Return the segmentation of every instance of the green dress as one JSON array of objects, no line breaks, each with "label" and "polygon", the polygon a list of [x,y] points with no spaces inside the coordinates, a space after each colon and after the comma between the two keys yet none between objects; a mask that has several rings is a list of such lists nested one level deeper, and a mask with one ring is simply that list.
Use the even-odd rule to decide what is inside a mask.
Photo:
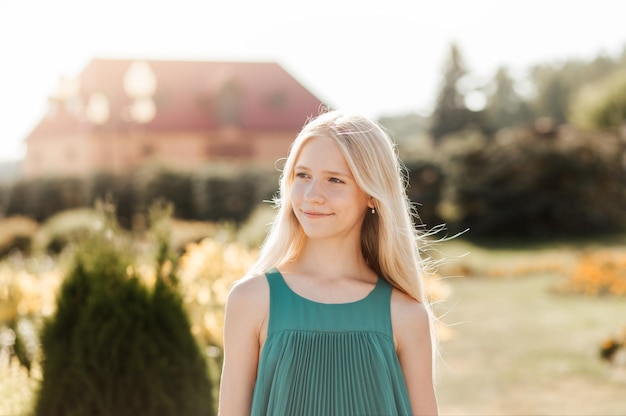
[{"label": "green dress", "polygon": [[277,269],[272,269],[265,274],[270,286],[270,312],[267,337],[260,358],[252,405],[251,415],[302,416],[309,415],[322,416],[411,415],[411,410],[407,388],[395,349],[392,332],[390,304],[392,286],[380,277],[375,287],[364,299],[350,303],[328,304],[312,301],[298,295],[290,289]]}]

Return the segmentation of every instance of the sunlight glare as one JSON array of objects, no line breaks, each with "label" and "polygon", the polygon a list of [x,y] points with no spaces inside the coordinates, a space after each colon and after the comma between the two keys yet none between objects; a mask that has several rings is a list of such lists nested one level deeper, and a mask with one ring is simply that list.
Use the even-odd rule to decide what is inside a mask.
[{"label": "sunlight glare", "polygon": [[123,83],[125,92],[131,97],[136,98],[143,98],[152,96],[156,92],[157,82],[156,76],[147,62],[139,61],[134,61],[124,75]]},{"label": "sunlight glare", "polygon": [[150,121],[155,117],[156,113],[156,107],[155,103],[151,98],[147,97],[142,97],[134,100],[130,108],[130,113],[132,120],[141,123],[146,123]]},{"label": "sunlight glare", "polygon": [[110,110],[109,101],[105,94],[100,92],[96,92],[90,96],[86,109],[86,116],[89,121],[97,125],[101,125],[105,123],[109,120],[110,114]]}]

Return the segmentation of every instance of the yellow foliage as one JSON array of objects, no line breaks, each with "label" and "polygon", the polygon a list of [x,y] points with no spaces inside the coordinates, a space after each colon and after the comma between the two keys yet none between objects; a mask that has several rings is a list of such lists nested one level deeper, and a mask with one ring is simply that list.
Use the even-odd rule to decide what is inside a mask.
[{"label": "yellow foliage", "polygon": [[626,252],[623,250],[615,250],[605,249],[601,250],[588,252],[579,257],[573,269],[566,282],[556,288],[558,291],[564,293],[576,293],[590,296],[607,295],[617,295],[622,296],[626,295]]},{"label": "yellow foliage", "polygon": [[188,244],[185,252],[180,260],[178,276],[184,303],[192,323],[192,331],[204,344],[221,347],[223,343],[223,330],[224,308],[230,288],[235,281],[243,277],[256,258],[256,252],[236,243],[222,243],[210,238],[206,238],[200,242]]},{"label": "yellow foliage", "polygon": [[0,351],[0,398],[0,415],[23,415],[30,414],[31,409],[31,405],[36,395],[39,384],[39,379],[29,375],[27,370],[19,364],[15,357],[11,359],[5,356]]},{"label": "yellow foliage", "polygon": [[14,267],[9,262],[1,262],[0,267],[0,324],[12,321],[19,315],[48,316],[54,312],[56,305],[56,296],[62,280],[62,273],[59,267],[52,268],[36,272],[32,272],[23,268]]},{"label": "yellow foliage", "polygon": [[530,262],[526,261],[516,264],[512,262],[506,266],[494,266],[487,269],[485,273],[488,277],[495,278],[507,278],[528,276],[537,274],[556,273],[562,272],[563,268],[563,264],[557,260],[552,261],[548,260],[541,261],[536,261]]}]

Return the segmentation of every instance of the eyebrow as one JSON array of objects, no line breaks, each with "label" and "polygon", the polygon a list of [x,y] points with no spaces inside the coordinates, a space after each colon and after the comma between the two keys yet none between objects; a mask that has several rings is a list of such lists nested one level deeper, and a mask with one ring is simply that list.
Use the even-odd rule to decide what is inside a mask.
[{"label": "eyebrow", "polygon": [[[331,175],[336,176],[351,177],[351,174],[343,172],[335,171],[324,170],[322,173]],[[305,166],[301,165],[296,165],[294,170],[302,170],[311,171],[311,169]]]}]

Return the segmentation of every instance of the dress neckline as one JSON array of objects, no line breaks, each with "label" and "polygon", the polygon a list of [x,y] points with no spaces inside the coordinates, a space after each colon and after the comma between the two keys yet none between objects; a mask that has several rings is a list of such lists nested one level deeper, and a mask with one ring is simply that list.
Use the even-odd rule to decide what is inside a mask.
[{"label": "dress neckline", "polygon": [[281,272],[275,267],[273,267],[267,273],[278,275],[280,281],[293,296],[305,302],[317,305],[327,306],[331,307],[336,306],[342,306],[353,305],[361,303],[366,301],[373,296],[373,295],[381,285],[382,278],[378,277],[375,285],[373,289],[371,290],[363,297],[354,301],[335,303],[329,303],[316,301],[305,297],[301,295],[296,292],[288,285],[283,276]]}]

